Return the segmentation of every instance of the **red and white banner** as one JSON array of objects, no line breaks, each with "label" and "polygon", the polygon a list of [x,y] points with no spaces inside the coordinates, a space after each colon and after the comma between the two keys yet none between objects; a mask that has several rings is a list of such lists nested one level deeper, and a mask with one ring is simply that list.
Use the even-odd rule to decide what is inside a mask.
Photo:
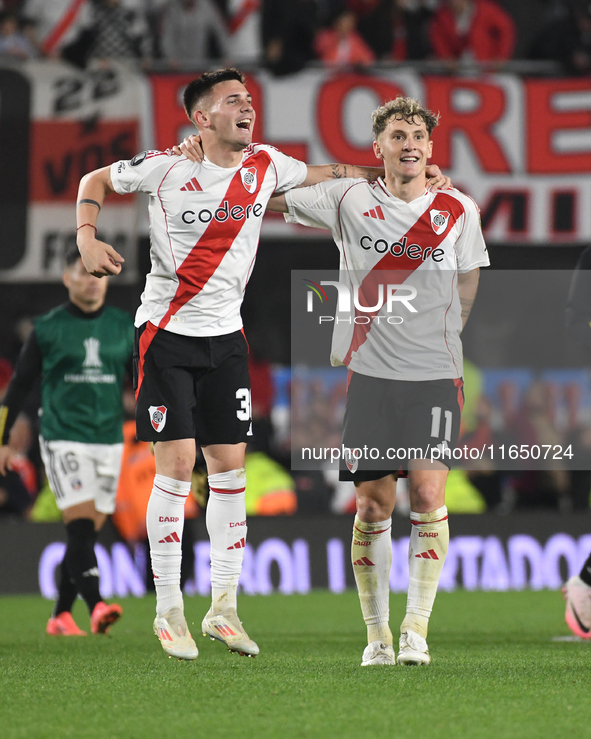
[{"label": "red and white banner", "polygon": [[[474,78],[423,76],[408,71],[388,72],[379,75],[335,74],[312,69],[287,79],[275,79],[263,72],[249,78],[248,84],[258,114],[254,140],[268,143],[311,164],[338,162],[367,165],[378,163],[372,152],[371,112],[384,101],[401,94],[419,98],[427,107],[441,114],[440,124],[433,134],[434,148],[433,161],[452,177],[455,185],[471,195],[480,205],[486,237],[491,242],[551,243],[584,242],[591,240],[591,209],[584,206],[591,200],[591,85],[587,79],[524,79],[511,75],[487,75]],[[180,102],[182,89],[192,75],[156,75],[151,78],[153,99],[156,148],[165,148],[191,130]],[[267,216],[264,233],[310,234],[312,230],[288,225]]]},{"label": "red and white banner", "polygon": [[[83,174],[122,158],[130,158],[149,143],[142,133],[149,94],[145,78],[123,67],[116,66],[84,72],[63,64],[50,62],[33,62],[10,68],[0,68],[0,204],[3,216],[0,220],[0,281],[51,281],[61,279],[64,252],[75,243],[75,205],[79,182]],[[99,218],[99,237],[110,243],[127,258],[120,280],[133,283],[136,279],[136,243],[138,216],[138,198],[117,196],[108,200]]]},{"label": "red and white banner", "polygon": [[[478,77],[421,76],[411,71],[391,71],[370,75],[314,70],[278,80],[264,72],[249,76],[248,83],[257,113],[255,137],[311,164],[334,162],[369,165],[378,163],[372,152],[371,113],[379,104],[400,94],[415,96],[442,116],[434,135],[434,161],[452,177],[455,185],[471,195],[480,206],[487,241],[534,244],[591,242],[591,169],[591,85],[587,79],[525,79],[512,75],[485,75]],[[76,191],[84,173],[147,149],[167,149],[192,130],[182,107],[182,89],[196,74],[155,74],[148,77],[122,66],[82,71],[57,62],[32,62],[13,67],[0,67],[0,244],[0,281],[43,281],[60,279],[63,253],[74,240]],[[135,197],[112,197],[100,214],[100,235],[127,255],[122,280],[136,280],[135,249],[137,231],[147,232],[145,204]],[[262,235],[309,236],[320,232],[284,223],[280,216],[266,216]]]}]

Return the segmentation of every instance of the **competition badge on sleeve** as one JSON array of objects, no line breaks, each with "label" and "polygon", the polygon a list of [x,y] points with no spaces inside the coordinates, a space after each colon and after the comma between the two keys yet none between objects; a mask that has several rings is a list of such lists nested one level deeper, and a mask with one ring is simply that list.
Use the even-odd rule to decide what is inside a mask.
[{"label": "competition badge on sleeve", "polygon": [[166,419],[167,409],[165,406],[150,406],[148,410],[149,410],[149,414],[151,423],[154,429],[159,433],[162,431],[166,423]]},{"label": "competition badge on sleeve", "polygon": [[255,167],[252,167],[247,169],[243,168],[240,172],[242,181],[244,187],[248,192],[252,194],[256,190],[257,184],[257,171]]},{"label": "competition badge on sleeve", "polygon": [[442,211],[430,210],[429,212],[430,214],[431,224],[434,231],[436,235],[442,234],[446,230],[449,220],[451,214],[447,211]]}]

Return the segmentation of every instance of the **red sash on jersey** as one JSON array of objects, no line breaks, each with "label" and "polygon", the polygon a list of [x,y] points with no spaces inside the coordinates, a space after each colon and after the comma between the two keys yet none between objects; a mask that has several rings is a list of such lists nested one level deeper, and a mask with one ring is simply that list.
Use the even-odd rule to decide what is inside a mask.
[{"label": "red sash on jersey", "polygon": [[[417,242],[423,248],[429,248],[433,250],[439,246],[455,223],[464,212],[463,206],[454,198],[438,192],[431,204],[407,232],[405,236],[410,244]],[[364,306],[376,305],[376,298],[381,280],[380,271],[386,271],[395,272],[398,282],[403,283],[422,263],[421,259],[411,259],[406,253],[397,257],[388,252],[382,258],[363,279],[358,291],[358,303]],[[353,352],[357,351],[365,342],[373,321],[356,323],[354,318],[354,328],[350,346],[343,360],[343,364],[349,366]],[[450,216],[447,226],[443,232],[438,235],[432,230],[429,211],[433,209],[450,211]],[[359,315],[374,317],[380,311],[368,311],[361,312],[355,307],[355,318]]]},{"label": "red sash on jersey", "polygon": [[[226,254],[230,249],[247,219],[235,220],[230,218],[222,222],[212,219],[202,235],[176,272],[178,279],[178,287],[165,315],[157,326],[149,322],[140,338],[139,347],[138,384],[136,392],[137,399],[144,374],[144,356],[159,327],[164,329],[176,313],[202,290],[212,276]],[[272,160],[267,152],[260,151],[243,162],[249,168],[256,167],[257,171],[256,187],[252,192],[248,192],[242,183],[241,168],[235,173],[225,194],[220,202],[239,203],[245,208],[254,205],[263,183],[266,172]]]}]

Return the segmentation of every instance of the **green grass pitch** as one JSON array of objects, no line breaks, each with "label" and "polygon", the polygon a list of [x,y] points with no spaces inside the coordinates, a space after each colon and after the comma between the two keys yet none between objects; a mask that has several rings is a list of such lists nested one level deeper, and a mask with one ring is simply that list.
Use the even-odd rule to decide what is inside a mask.
[{"label": "green grass pitch", "polygon": [[[154,598],[123,599],[124,615],[109,636],[68,639],[45,636],[44,627],[52,604],[37,597],[0,597],[0,735],[5,739],[77,738],[126,739],[225,737],[289,739],[303,737],[374,739],[406,738],[431,739],[579,738],[591,736],[591,643],[554,639],[570,635],[563,621],[563,600],[557,592],[469,593],[439,593],[428,638],[433,661],[430,667],[360,667],[365,632],[355,591],[337,595],[319,591],[305,596],[240,597],[240,614],[250,635],[258,642],[262,652],[255,660],[231,654],[219,643],[201,637],[199,625],[209,603],[203,598],[186,598],[185,611],[201,655],[192,663],[167,658],[151,632]],[[391,624],[396,629],[403,614],[406,596],[391,595]],[[87,628],[88,618],[80,601],[73,612],[80,626]]]}]

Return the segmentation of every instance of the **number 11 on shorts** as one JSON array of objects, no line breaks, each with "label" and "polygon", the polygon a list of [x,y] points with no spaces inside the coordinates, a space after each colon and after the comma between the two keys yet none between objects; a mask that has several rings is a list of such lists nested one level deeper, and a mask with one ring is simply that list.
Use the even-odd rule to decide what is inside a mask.
[{"label": "number 11 on shorts", "polygon": [[[431,437],[439,438],[440,434],[442,408],[437,406],[432,407],[432,414]],[[452,412],[446,409],[444,412],[445,421],[444,438],[448,443],[451,442],[452,426]]]}]

